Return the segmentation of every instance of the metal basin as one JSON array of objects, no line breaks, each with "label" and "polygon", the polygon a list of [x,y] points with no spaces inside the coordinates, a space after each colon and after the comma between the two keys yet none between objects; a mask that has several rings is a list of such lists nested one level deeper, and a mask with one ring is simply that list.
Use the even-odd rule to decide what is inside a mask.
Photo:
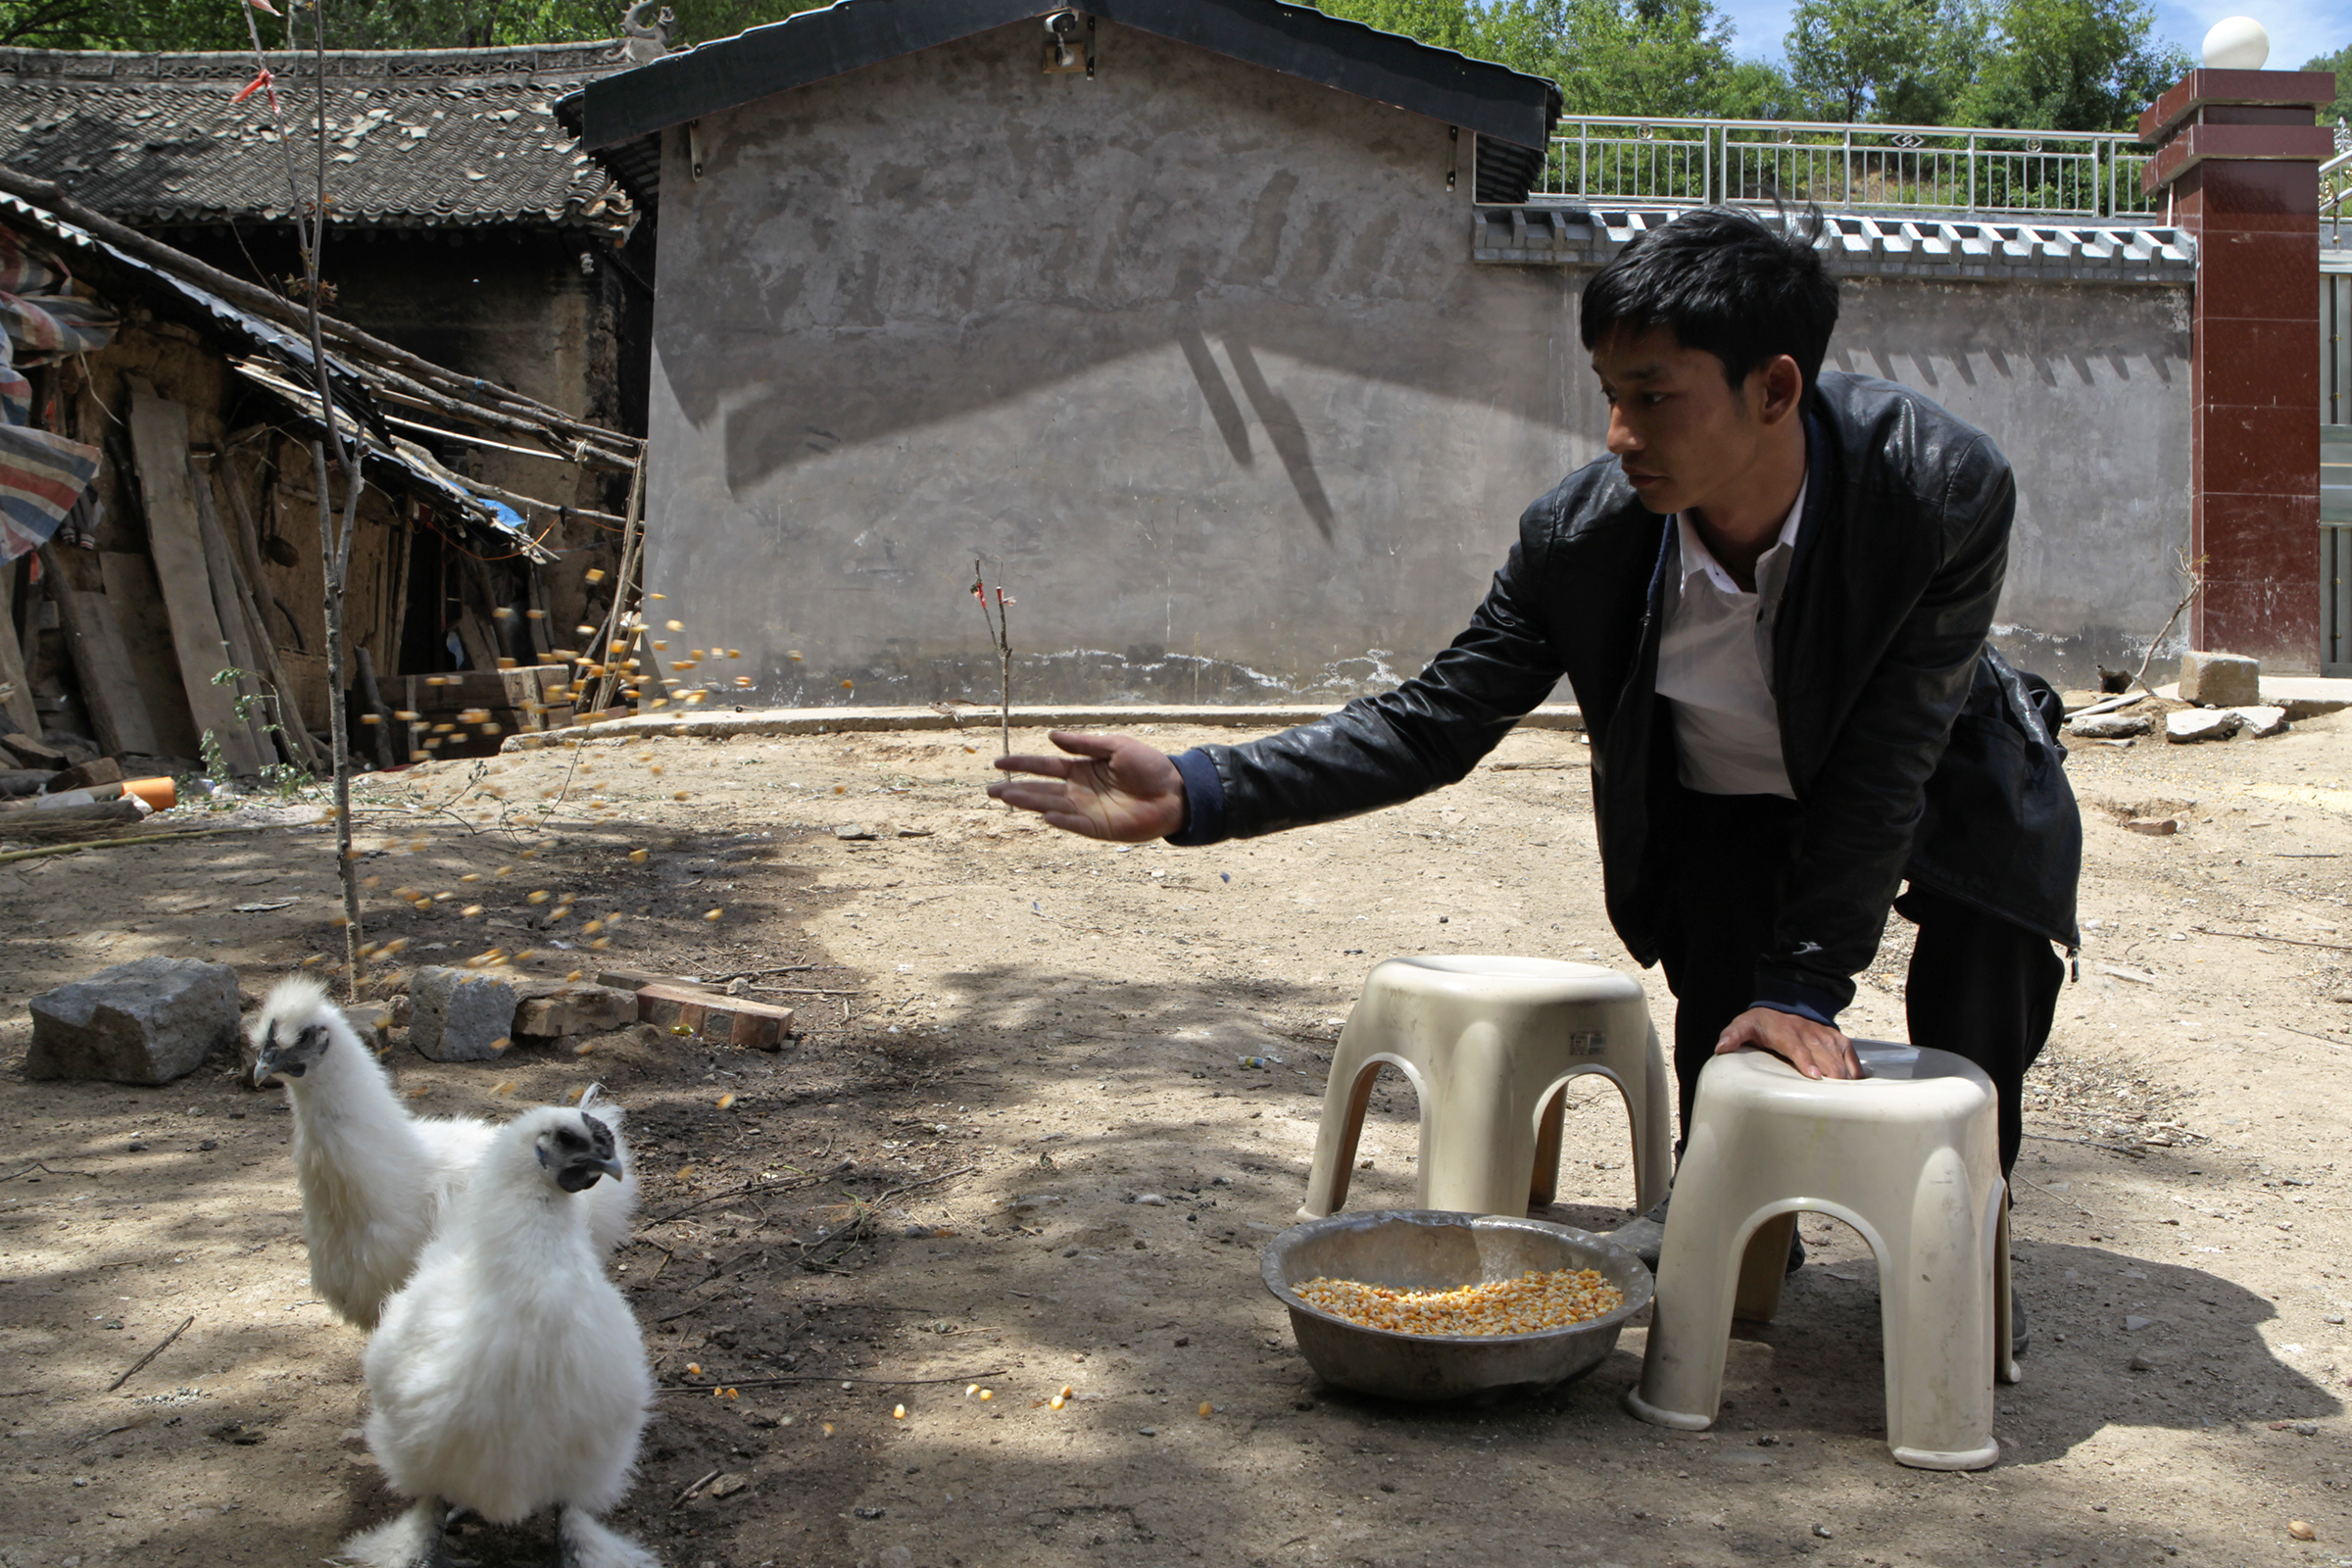
[{"label": "metal basin", "polygon": [[[1652,1302],[1652,1276],[1632,1252],[1598,1236],[1541,1220],[1432,1210],[1347,1211],[1294,1227],[1269,1242],[1262,1256],[1262,1278],[1288,1308],[1298,1345],[1315,1373],[1329,1384],[1390,1398],[1423,1401],[1445,1400],[1519,1387],[1544,1388],[1583,1375],[1608,1356],[1625,1323]],[[1603,1316],[1571,1326],[1519,1335],[1431,1336],[1367,1328],[1322,1310],[1298,1297],[1295,1287],[1321,1276],[1411,1290],[1443,1290],[1562,1268],[1594,1270],[1624,1294],[1623,1303]]]}]

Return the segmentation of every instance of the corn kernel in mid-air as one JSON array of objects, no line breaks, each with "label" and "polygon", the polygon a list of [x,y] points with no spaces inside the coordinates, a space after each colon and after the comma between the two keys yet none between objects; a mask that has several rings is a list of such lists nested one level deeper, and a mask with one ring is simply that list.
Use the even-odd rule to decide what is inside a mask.
[{"label": "corn kernel in mid-air", "polygon": [[715,1102],[717,1108],[724,1109],[729,1108],[735,1102],[735,1095],[730,1092],[721,1096]]},{"label": "corn kernel in mid-air", "polygon": [[631,863],[642,864],[649,858],[649,853],[646,849],[640,848],[629,852],[627,857]]},{"label": "corn kernel in mid-air", "polygon": [[703,917],[706,922],[716,922],[723,917],[723,908],[711,908]]},{"label": "corn kernel in mid-air", "polygon": [[907,1414],[906,1405],[902,1404],[894,1405],[893,1418],[897,1420],[905,1420]]}]

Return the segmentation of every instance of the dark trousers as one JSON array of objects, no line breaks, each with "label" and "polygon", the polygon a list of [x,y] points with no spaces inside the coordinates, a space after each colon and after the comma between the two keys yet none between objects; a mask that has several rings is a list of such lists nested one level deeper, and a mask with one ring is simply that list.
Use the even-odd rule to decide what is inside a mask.
[{"label": "dark trousers", "polygon": [[[1768,945],[1791,866],[1799,812],[1794,803],[1773,796],[1706,796],[1675,787],[1664,791],[1650,828],[1665,883],[1660,957],[1675,999],[1674,1050],[1683,1135],[1687,1137],[1699,1076],[1725,1028],[1753,1003],[1755,960]],[[1896,910],[1919,927],[1904,991],[1910,1044],[1957,1054],[1984,1068],[1997,1090],[2000,1159],[2004,1177],[2015,1163],[2021,1141],[2020,1094],[2023,1077],[2047,1040],[2065,968],[2049,940],[1915,883],[1896,903]]]}]

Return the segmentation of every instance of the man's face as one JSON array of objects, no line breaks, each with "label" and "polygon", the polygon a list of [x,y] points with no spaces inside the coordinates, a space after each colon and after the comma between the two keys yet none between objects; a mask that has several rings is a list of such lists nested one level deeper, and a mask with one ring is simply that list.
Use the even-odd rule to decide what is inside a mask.
[{"label": "man's face", "polygon": [[[1627,478],[1648,511],[1661,514],[1724,506],[1751,482],[1777,424],[1773,366],[1758,368],[1737,389],[1727,382],[1722,361],[1710,353],[1684,347],[1669,326],[1638,330],[1618,328],[1593,349],[1592,364],[1611,406],[1607,450],[1618,458]],[[1799,379],[1792,361],[1784,360],[1780,379]]]}]

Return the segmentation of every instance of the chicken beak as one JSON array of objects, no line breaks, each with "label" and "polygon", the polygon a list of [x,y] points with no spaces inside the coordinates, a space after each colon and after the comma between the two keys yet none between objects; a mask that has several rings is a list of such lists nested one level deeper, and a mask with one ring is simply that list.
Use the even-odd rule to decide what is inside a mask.
[{"label": "chicken beak", "polygon": [[596,1168],[604,1174],[617,1180],[623,1176],[623,1167],[617,1158],[608,1158],[594,1162]]}]

